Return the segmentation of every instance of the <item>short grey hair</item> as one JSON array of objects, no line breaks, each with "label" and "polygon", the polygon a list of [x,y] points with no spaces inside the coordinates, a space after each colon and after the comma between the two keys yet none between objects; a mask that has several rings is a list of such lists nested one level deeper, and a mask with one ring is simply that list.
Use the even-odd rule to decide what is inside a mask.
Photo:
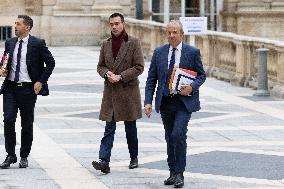
[{"label": "short grey hair", "polygon": [[180,32],[183,34],[184,33],[183,28],[183,26],[180,20],[170,20],[168,24],[167,23],[167,27],[170,25],[178,25],[180,29]]}]

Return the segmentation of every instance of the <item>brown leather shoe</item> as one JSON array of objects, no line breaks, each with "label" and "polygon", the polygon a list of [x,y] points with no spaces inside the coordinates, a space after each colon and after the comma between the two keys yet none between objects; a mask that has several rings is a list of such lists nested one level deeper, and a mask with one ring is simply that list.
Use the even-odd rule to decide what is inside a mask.
[{"label": "brown leather shoe", "polygon": [[13,164],[17,162],[17,158],[16,155],[7,155],[6,159],[5,160],[1,165],[0,163],[0,168],[2,169],[6,169],[10,167],[10,164]]},{"label": "brown leather shoe", "polygon": [[110,171],[109,163],[105,161],[101,160],[99,162],[95,161],[92,162],[93,167],[97,170],[99,170],[104,173],[106,174],[111,172]]}]

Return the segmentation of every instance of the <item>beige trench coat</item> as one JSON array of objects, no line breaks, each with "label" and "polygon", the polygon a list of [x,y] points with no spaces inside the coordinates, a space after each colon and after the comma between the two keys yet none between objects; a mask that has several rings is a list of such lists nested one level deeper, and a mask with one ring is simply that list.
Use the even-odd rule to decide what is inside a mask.
[{"label": "beige trench coat", "polygon": [[99,119],[105,121],[111,121],[113,116],[115,121],[133,121],[138,119],[142,117],[141,94],[140,96],[139,83],[138,76],[143,72],[144,68],[144,61],[142,52],[139,40],[133,37],[129,36],[122,43],[116,58],[114,62],[112,50],[112,43],[111,38],[103,41],[101,47],[99,61],[97,67],[97,71],[103,79],[107,71],[110,71],[117,75],[121,75],[123,79],[116,83],[111,83],[105,78],[104,85],[103,97],[102,101]]}]

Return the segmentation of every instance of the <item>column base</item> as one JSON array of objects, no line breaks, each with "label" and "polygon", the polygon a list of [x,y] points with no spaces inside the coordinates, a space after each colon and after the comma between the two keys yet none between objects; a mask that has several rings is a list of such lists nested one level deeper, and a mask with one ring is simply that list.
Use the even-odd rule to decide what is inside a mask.
[{"label": "column base", "polygon": [[257,90],[256,93],[253,94],[253,96],[270,96],[270,94],[268,90]]}]

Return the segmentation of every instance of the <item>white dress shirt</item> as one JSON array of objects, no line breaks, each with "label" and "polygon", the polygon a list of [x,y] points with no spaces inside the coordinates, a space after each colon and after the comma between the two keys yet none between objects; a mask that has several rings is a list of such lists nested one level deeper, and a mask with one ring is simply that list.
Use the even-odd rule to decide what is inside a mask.
[{"label": "white dress shirt", "polygon": [[[27,68],[26,59],[27,51],[27,47],[28,43],[29,35],[28,36],[22,39],[23,40],[22,44],[21,55],[20,64],[19,81],[17,82],[32,82],[29,76]],[[18,40],[15,46],[15,48],[13,54],[12,63],[10,73],[8,80],[14,81],[16,68],[17,62],[17,57],[18,49],[20,42],[21,39],[19,37]]]},{"label": "white dress shirt", "polygon": [[[175,54],[175,63],[174,67],[179,67],[181,55],[182,46],[182,42],[176,47]],[[169,67],[171,56],[172,56],[173,48],[174,47],[170,46],[168,56],[168,67]]]}]

